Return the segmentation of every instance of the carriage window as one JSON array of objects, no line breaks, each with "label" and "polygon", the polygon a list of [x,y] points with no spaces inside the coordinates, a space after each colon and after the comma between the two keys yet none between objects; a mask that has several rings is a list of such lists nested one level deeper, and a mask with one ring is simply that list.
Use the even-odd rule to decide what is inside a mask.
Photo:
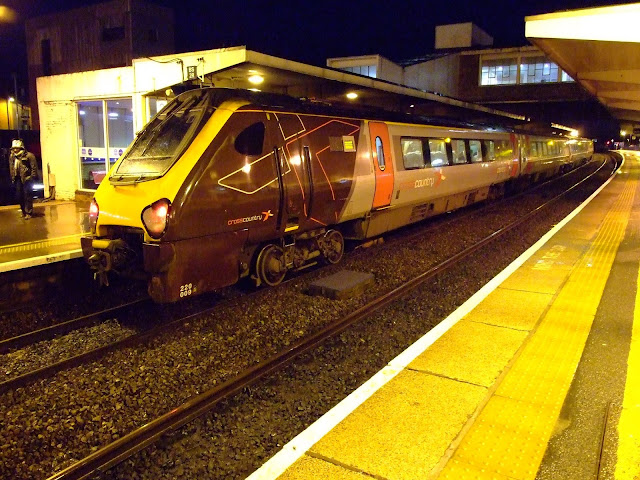
[{"label": "carriage window", "polygon": [[490,162],[495,160],[496,159],[495,154],[495,145],[494,141],[490,140],[484,140],[485,147],[486,153],[486,158],[485,160]]},{"label": "carriage window", "polygon": [[453,164],[463,164],[467,163],[466,148],[464,140],[457,140],[453,139],[455,140],[451,140],[452,151],[453,157]]},{"label": "carriage window", "polygon": [[234,145],[236,150],[243,155],[254,156],[260,155],[263,150],[263,146],[265,135],[265,125],[261,122],[256,122],[246,128],[237,135]]},{"label": "carriage window", "polygon": [[496,140],[495,143],[495,149],[496,159],[501,160],[509,160],[513,158],[513,149],[510,140]]},{"label": "carriage window", "polygon": [[422,141],[418,139],[401,139],[401,143],[404,165],[405,169],[424,168],[424,159],[422,145]]},{"label": "carriage window", "polygon": [[441,139],[429,139],[430,161],[432,167],[438,167],[445,166],[449,164],[445,141]]},{"label": "carriage window", "polygon": [[482,153],[481,142],[477,140],[469,140],[469,145],[471,160],[472,164],[473,163],[483,162]]},{"label": "carriage window", "polygon": [[530,156],[535,157],[539,156],[538,155],[537,142],[531,142],[530,147]]},{"label": "carriage window", "polygon": [[384,171],[386,167],[385,164],[385,160],[382,140],[381,137],[377,136],[375,140],[377,158],[379,169],[382,171]]}]

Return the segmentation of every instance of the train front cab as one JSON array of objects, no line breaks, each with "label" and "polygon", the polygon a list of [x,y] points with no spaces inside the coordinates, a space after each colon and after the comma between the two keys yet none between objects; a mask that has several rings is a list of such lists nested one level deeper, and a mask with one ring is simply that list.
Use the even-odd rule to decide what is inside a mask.
[{"label": "train front cab", "polygon": [[[100,268],[99,274],[121,269],[111,261],[117,257],[111,249],[121,246],[121,239],[108,236],[123,229],[138,229],[144,236],[140,254],[144,270],[149,277],[149,293],[156,302],[168,302],[235,283],[242,276],[262,272],[263,283],[277,283],[282,273],[320,255],[330,261],[342,256],[342,237],[333,229],[351,188],[360,122],[334,118],[283,112],[265,111],[242,102],[221,104],[169,168],[154,178],[120,179],[119,162],[95,195],[99,213],[96,217],[96,234],[82,241],[85,257]],[[158,192],[163,192],[167,200],[165,224],[158,236],[151,235],[140,213],[156,203]]]}]

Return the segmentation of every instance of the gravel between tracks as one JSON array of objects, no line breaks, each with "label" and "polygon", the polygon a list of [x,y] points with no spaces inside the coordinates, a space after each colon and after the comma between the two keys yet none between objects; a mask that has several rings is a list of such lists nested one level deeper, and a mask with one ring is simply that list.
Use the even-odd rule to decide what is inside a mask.
[{"label": "gravel between tracks", "polygon": [[[325,325],[328,320],[344,314],[474,242],[515,212],[504,209],[450,225],[404,244],[390,243],[347,258],[341,265],[309,273],[288,284],[259,292],[248,301],[240,297],[210,314],[199,317],[181,329],[153,340],[147,345],[116,352],[98,362],[61,373],[52,378],[0,396],[0,407],[5,414],[0,430],[0,478],[42,478],[187,400]],[[582,192],[529,223],[526,233],[510,233],[510,240],[491,247],[493,253],[476,257],[457,272],[435,280],[404,301],[350,330],[266,383],[225,404],[204,419],[199,420],[106,474],[106,478],[191,478],[204,473],[210,478],[243,478],[293,436],[340,400],[445,316],[586,197]],[[343,268],[375,273],[376,285],[361,297],[340,302],[306,295],[306,286],[318,276],[325,276]]]},{"label": "gravel between tracks", "polygon": [[66,359],[70,354],[77,355],[127,337],[134,334],[136,330],[122,325],[116,320],[112,319],[91,327],[81,329],[48,341],[44,341],[0,356],[0,381],[6,381],[29,372]]}]

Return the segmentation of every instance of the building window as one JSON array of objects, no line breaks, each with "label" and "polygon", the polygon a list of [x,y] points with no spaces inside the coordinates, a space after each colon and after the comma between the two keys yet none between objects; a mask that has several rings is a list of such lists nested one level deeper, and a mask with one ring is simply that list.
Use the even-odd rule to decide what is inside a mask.
[{"label": "building window", "polygon": [[120,99],[77,102],[80,169],[80,185],[82,189],[95,189],[101,182],[108,171],[122,154],[133,140],[133,124],[132,101],[129,97],[128,99]]},{"label": "building window", "polygon": [[130,99],[119,99],[106,101],[108,125],[107,126],[109,155],[109,169],[122,155],[127,147],[132,143],[134,135],[132,104],[132,100]]},{"label": "building window", "polygon": [[482,61],[481,76],[481,85],[493,85],[516,84],[517,78],[517,70],[518,66],[516,58],[507,58],[503,59],[491,59]]},{"label": "building window", "polygon": [[560,69],[557,64],[553,62],[546,57],[541,55],[533,56],[521,55],[516,58],[481,58],[480,86],[496,85],[521,84],[552,83],[565,82],[574,82],[573,78]]},{"label": "building window", "polygon": [[148,109],[147,122],[149,121],[168,103],[169,99],[168,97],[154,97],[148,96]]},{"label": "building window", "polygon": [[564,82],[574,82],[574,79],[564,71],[562,71],[561,77],[561,81]]},{"label": "building window", "polygon": [[340,68],[343,70],[353,73],[373,78],[377,78],[377,69],[376,65],[364,65],[360,66],[352,66]]},{"label": "building window", "polygon": [[535,57],[523,58],[520,67],[521,71],[520,76],[521,83],[539,83],[558,82],[558,66],[542,55],[541,57]]}]

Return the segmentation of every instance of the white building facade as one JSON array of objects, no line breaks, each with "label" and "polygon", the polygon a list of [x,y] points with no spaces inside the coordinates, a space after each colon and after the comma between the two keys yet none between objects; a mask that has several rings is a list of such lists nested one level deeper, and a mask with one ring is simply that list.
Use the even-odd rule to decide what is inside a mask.
[{"label": "white building facade", "polygon": [[239,47],[143,59],[135,59],[132,66],[43,77],[37,79],[38,104],[40,112],[41,146],[45,188],[45,192],[49,192],[50,182],[55,182],[57,199],[74,199],[78,191],[89,193],[95,190],[108,171],[131,143],[136,135],[173,95],[171,87],[190,78],[204,77],[205,73],[245,61],[246,49]]}]

